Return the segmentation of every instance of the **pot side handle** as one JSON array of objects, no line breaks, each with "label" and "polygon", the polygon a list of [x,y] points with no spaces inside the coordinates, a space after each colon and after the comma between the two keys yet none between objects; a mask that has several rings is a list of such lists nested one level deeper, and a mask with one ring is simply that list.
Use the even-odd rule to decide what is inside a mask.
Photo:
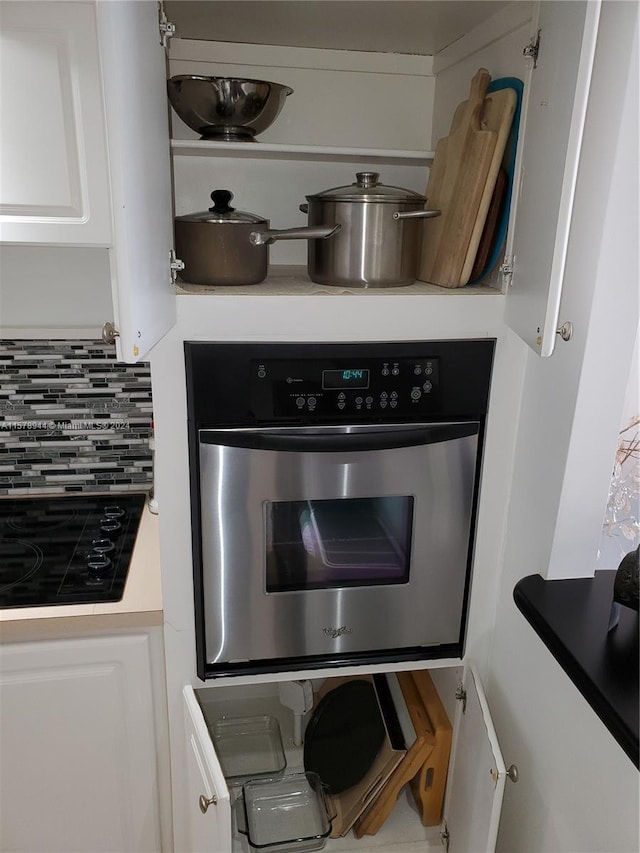
[{"label": "pot side handle", "polygon": [[277,240],[306,239],[327,239],[339,232],[341,228],[341,223],[334,226],[305,226],[305,227],[276,230],[252,231],[249,235],[249,240],[252,245],[259,246],[272,243]]},{"label": "pot side handle", "polygon": [[401,212],[400,210],[393,213],[393,220],[413,219],[417,218],[424,219],[437,217],[441,215],[441,211],[436,209],[432,210],[422,210]]}]

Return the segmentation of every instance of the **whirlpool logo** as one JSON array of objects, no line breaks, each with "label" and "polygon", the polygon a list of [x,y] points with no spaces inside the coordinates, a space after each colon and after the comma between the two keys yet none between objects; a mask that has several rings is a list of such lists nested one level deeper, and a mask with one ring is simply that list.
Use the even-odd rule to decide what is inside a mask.
[{"label": "whirlpool logo", "polygon": [[323,633],[333,639],[336,639],[344,635],[349,635],[353,633],[353,629],[348,626],[343,626],[339,627],[323,627]]}]

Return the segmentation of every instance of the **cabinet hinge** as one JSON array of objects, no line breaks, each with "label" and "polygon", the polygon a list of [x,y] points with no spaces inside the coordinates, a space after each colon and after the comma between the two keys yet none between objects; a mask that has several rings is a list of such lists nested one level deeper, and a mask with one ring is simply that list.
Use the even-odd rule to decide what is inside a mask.
[{"label": "cabinet hinge", "polygon": [[184,270],[185,266],[184,262],[176,257],[175,250],[172,249],[169,254],[170,266],[171,281],[174,285],[177,280],[177,273]]},{"label": "cabinet hinge", "polygon": [[464,714],[466,711],[467,691],[464,688],[463,684],[459,682],[455,695],[455,699],[462,702],[462,713]]},{"label": "cabinet hinge", "polygon": [[175,36],[176,30],[175,25],[168,21],[164,9],[163,3],[159,1],[158,6],[160,41],[161,46],[165,48],[168,47],[169,39]]},{"label": "cabinet hinge", "polygon": [[537,30],[536,39],[532,38],[528,45],[523,50],[523,54],[526,59],[531,59],[533,62],[533,69],[537,68],[537,62],[539,53],[541,29]]},{"label": "cabinet hinge", "polygon": [[503,278],[503,284],[510,286],[512,282],[512,278],[514,270],[514,261],[513,256],[506,256],[499,268],[499,271]]},{"label": "cabinet hinge", "polygon": [[446,821],[444,821],[443,826],[440,833],[441,841],[445,851],[445,853],[448,853],[450,837]]}]

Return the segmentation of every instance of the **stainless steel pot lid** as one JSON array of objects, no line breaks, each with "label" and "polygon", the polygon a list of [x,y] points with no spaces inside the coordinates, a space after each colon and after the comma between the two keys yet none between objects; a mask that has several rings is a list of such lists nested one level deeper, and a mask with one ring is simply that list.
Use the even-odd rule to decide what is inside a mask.
[{"label": "stainless steel pot lid", "polygon": [[426,197],[413,191],[393,186],[388,186],[379,182],[379,172],[357,172],[356,177],[356,182],[350,185],[331,189],[312,195],[306,196],[307,201],[336,201],[404,204],[409,203],[423,205],[426,201]]},{"label": "stainless steel pot lid", "polygon": [[220,189],[212,191],[211,196],[214,205],[208,210],[176,217],[177,221],[237,224],[259,224],[268,223],[265,218],[253,213],[238,210],[231,206],[230,202],[233,198],[233,193],[225,189]]}]

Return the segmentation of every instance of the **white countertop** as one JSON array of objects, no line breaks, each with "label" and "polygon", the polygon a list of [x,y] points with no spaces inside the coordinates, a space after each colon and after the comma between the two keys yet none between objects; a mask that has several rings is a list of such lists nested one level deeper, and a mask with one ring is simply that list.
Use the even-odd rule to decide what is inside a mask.
[{"label": "white countertop", "polygon": [[122,600],[114,602],[21,608],[0,610],[0,636],[1,640],[25,639],[37,632],[37,636],[76,630],[98,630],[125,627],[143,627],[162,624],[162,604],[158,515],[152,514],[146,505],[141,518]]}]

